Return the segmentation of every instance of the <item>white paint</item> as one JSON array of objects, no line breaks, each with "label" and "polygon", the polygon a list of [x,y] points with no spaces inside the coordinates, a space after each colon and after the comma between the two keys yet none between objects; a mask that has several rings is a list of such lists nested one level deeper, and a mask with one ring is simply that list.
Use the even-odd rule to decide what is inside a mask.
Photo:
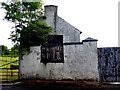
[{"label": "white paint", "polygon": [[[41,46],[37,46],[31,47],[29,52],[22,52],[20,62],[20,71],[19,75],[20,79],[40,79],[44,79],[51,80],[49,79],[57,80],[70,79],[74,80],[85,79],[99,80],[98,66],[97,49],[97,43],[94,39],[90,38],[86,38],[82,43],[84,44],[77,44],[65,45],[63,46],[64,54],[64,63],[47,63],[46,65],[42,63],[41,62]],[[57,16],[57,11],[56,7],[52,6],[48,6],[50,7],[47,7],[45,15],[47,15],[47,17],[46,21],[48,24],[49,25],[53,27],[56,27],[56,29],[55,33],[58,35],[63,35],[63,43],[80,42],[80,38],[79,40],[80,35],[80,31],[79,31],[61,18]],[[69,31],[70,29],[70,33]]]},{"label": "white paint", "polygon": [[[69,45],[64,45],[64,63],[47,63],[46,65],[40,62],[41,60],[40,58],[38,59],[36,58],[40,57],[41,57],[41,46],[39,46],[31,47],[30,53],[24,52],[25,55],[22,56],[23,60],[20,60],[20,74],[19,72],[20,79],[43,79],[52,80],[50,79],[57,80],[70,79],[74,80],[85,79],[99,80],[98,66],[97,49],[97,42],[95,41],[91,41],[89,42],[83,42],[83,44]],[[38,53],[40,54],[37,54]]]}]

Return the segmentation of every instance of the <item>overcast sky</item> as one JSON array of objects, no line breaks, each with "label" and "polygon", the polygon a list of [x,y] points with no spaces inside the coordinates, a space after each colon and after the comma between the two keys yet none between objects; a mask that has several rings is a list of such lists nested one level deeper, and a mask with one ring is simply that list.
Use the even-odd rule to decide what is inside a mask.
[{"label": "overcast sky", "polygon": [[[86,38],[88,37],[92,37],[93,38],[98,39],[98,47],[117,47],[118,45],[118,3],[120,0],[43,0],[45,6],[46,5],[57,5],[58,7],[58,15],[77,28],[81,31],[82,31],[81,37],[81,41]],[[1,11],[0,16],[0,27],[1,25],[0,34],[0,45],[5,45],[9,47],[9,48],[12,47],[12,42],[6,38],[10,37],[9,36],[11,29],[12,24],[4,20],[4,22],[2,19],[4,15],[4,13],[5,12]]]}]

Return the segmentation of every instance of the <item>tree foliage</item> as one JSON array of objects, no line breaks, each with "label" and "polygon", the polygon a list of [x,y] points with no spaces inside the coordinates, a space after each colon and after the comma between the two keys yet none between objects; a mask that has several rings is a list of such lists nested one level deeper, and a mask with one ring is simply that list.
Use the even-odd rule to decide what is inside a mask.
[{"label": "tree foliage", "polygon": [[11,57],[15,56],[15,57],[19,56],[19,46],[15,45],[11,48],[10,52],[10,56],[13,56]]},{"label": "tree foliage", "polygon": [[4,58],[4,56],[7,57],[5,56],[10,57],[18,57],[19,55],[19,47],[16,45],[15,45],[10,49],[8,49],[8,47],[4,45],[1,45],[1,54]]},{"label": "tree foliage", "polygon": [[28,47],[36,45],[45,44],[47,39],[46,39],[47,37],[53,29],[46,24],[41,21],[43,19],[45,19],[45,16],[43,15],[42,2],[41,0],[38,2],[15,2],[13,1],[9,3],[2,3],[2,8],[6,10],[6,14],[4,18],[5,19],[9,21],[14,23],[15,24],[14,28],[16,29],[12,31],[11,30],[11,34],[9,39],[11,39],[14,43],[19,45],[20,43],[20,47],[24,48],[28,48]]},{"label": "tree foliage", "polygon": [[22,33],[21,36],[20,40],[21,42],[21,47],[24,47],[22,48],[32,46],[36,46],[41,44],[42,45],[46,45],[47,43],[47,39],[49,35],[48,31],[49,32],[51,32],[52,28],[49,27],[49,25],[48,27],[46,23],[44,23],[37,21],[32,21],[29,25],[29,26],[23,29],[21,33]]},{"label": "tree foliage", "polygon": [[1,46],[2,48],[2,57],[4,55],[8,55],[9,54],[9,50],[7,46],[3,45]]}]

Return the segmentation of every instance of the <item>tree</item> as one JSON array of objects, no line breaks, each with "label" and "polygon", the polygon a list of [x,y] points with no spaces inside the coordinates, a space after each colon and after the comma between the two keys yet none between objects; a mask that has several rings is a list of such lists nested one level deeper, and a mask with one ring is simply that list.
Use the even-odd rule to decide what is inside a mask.
[{"label": "tree", "polygon": [[23,29],[21,33],[22,33],[20,39],[21,43],[21,47],[24,47],[22,48],[26,47],[40,45],[41,44],[42,45],[46,45],[47,43],[47,39],[49,35],[48,31],[49,32],[51,32],[52,28],[51,30],[49,26],[48,27],[46,23],[42,23],[38,21],[32,21],[29,25],[29,26]]},{"label": "tree", "polygon": [[15,45],[11,48],[10,55],[13,56],[17,56],[15,57],[19,56],[19,46]]},{"label": "tree", "polygon": [[31,46],[32,44],[32,46],[36,45],[45,44],[47,39],[46,39],[47,37],[53,29],[46,24],[39,20],[45,19],[45,16],[43,15],[42,2],[43,1],[39,0],[39,2],[16,2],[12,1],[11,3],[2,3],[2,8],[6,10],[6,14],[4,18],[5,19],[9,21],[14,23],[15,24],[14,28],[16,29],[12,31],[9,39],[11,39],[15,44],[20,45],[21,48],[27,48]]},{"label": "tree", "polygon": [[7,55],[10,53],[8,47],[3,45],[2,46],[2,56]]}]

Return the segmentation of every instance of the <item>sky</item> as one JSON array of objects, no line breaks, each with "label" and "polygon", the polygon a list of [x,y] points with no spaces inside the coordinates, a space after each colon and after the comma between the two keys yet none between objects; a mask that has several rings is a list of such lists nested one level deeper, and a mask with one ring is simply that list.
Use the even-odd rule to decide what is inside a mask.
[{"label": "sky", "polygon": [[[120,0],[43,0],[45,6],[46,5],[54,5],[58,6],[58,16],[62,17],[65,20],[75,27],[81,31],[82,31],[82,33],[80,37],[81,41],[87,38],[88,37],[95,38],[93,39],[98,39],[98,47],[117,47],[118,45],[118,3]],[[1,11],[0,16],[0,27],[1,25],[0,34],[0,45],[5,45],[9,47],[7,48],[11,48],[13,45],[11,41],[12,40],[8,40],[10,33],[12,24],[13,25],[15,24],[10,23],[5,20],[3,21],[2,19],[4,15],[5,15],[3,10],[0,10]],[[4,1],[5,3],[5,0]]]}]

